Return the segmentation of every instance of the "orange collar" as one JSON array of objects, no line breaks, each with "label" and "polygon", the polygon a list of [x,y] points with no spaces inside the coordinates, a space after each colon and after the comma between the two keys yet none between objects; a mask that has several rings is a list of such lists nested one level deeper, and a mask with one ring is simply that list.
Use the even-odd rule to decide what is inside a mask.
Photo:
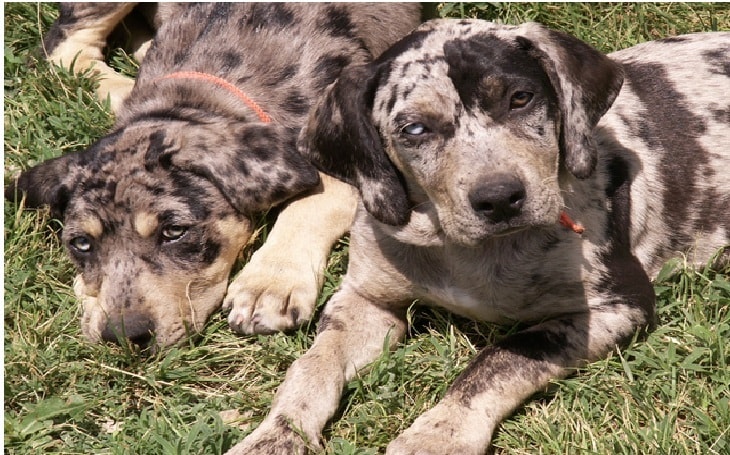
[{"label": "orange collar", "polygon": [[195,79],[207,81],[227,90],[242,101],[254,111],[263,123],[270,123],[272,119],[259,105],[238,88],[222,78],[205,73],[193,71],[181,71],[168,74],[155,79],[155,80],[174,79]]},{"label": "orange collar", "polygon": [[565,211],[561,211],[559,221],[560,224],[570,229],[574,232],[578,234],[582,234],[585,229],[582,225],[573,221]]}]

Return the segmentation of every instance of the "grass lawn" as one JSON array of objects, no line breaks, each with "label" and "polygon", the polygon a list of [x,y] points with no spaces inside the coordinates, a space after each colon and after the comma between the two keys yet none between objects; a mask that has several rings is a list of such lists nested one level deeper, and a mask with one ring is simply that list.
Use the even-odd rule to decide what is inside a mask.
[{"label": "grass lawn", "polygon": [[[146,358],[120,346],[87,344],[81,336],[78,318],[81,313],[70,286],[75,272],[55,236],[60,224],[42,211],[21,211],[12,203],[4,203],[4,444],[6,453],[219,454],[238,442],[262,420],[288,365],[311,345],[315,330],[314,322],[294,333],[248,337],[234,336],[220,314],[213,315],[199,340]],[[680,258],[667,266],[656,284],[659,326],[647,339],[587,367],[569,379],[556,382],[504,422],[494,440],[494,454],[730,454],[730,274],[687,267]],[[386,354],[348,386],[336,418],[325,430],[325,454],[380,454],[391,439],[437,401],[475,352],[510,329],[462,320],[445,312],[419,309],[413,312],[411,335],[395,352]],[[40,39],[57,14],[54,5],[5,3],[4,177],[42,160],[88,146],[113,125],[108,108],[93,97],[93,80],[50,67],[38,54]],[[631,4],[443,3],[442,15],[478,17],[512,23],[534,20],[571,33],[607,52],[651,39],[693,31],[730,30],[730,4]],[[347,244],[344,240],[332,257],[320,306],[335,289],[346,267]],[[134,64],[118,49],[109,57],[126,71],[134,71]]]}]

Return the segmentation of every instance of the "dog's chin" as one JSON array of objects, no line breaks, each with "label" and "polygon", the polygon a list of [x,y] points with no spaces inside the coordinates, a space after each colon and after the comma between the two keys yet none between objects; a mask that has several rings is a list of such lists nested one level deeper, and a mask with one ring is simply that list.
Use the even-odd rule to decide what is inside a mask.
[{"label": "dog's chin", "polygon": [[550,225],[556,223],[551,223],[545,220],[514,220],[508,223],[500,223],[496,224],[478,219],[466,219],[448,223],[443,223],[443,231],[446,242],[464,247],[473,248],[479,248],[489,243],[509,238],[517,234],[536,229],[542,229]]}]

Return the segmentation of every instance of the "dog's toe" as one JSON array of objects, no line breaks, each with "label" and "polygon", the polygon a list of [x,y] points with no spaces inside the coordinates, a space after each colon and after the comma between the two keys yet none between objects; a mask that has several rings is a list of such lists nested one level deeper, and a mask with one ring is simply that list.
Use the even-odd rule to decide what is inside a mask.
[{"label": "dog's toe", "polygon": [[261,269],[248,271],[244,270],[229,287],[228,293],[223,306],[224,311],[229,311],[228,324],[233,331],[242,334],[267,334],[296,328],[311,318],[319,287],[316,275],[312,273],[288,273],[289,279],[282,279],[281,275],[275,276],[263,274]]},{"label": "dog's toe", "polygon": [[288,423],[283,419],[267,419],[259,425],[259,427],[241,442],[237,444],[227,451],[225,455],[293,455],[310,453],[321,449],[316,439],[309,443],[304,440],[299,432],[291,429]]}]

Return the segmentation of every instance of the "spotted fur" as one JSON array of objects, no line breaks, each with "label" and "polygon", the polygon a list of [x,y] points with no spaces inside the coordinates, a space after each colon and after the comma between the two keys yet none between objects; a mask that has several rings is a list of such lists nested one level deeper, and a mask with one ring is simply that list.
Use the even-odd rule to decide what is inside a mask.
[{"label": "spotted fur", "polygon": [[[292,445],[302,454],[306,441],[318,441],[324,424],[335,415],[344,384],[381,353],[386,339],[392,346],[406,334],[406,310],[415,298],[479,320],[523,324],[528,327],[482,350],[451,386],[442,400],[388,445],[387,454],[484,454],[498,423],[535,392],[591,360],[598,359],[654,325],[654,292],[650,280],[669,257],[682,252],[695,262],[704,262],[730,241],[730,213],[723,208],[730,202],[730,124],[728,99],[714,95],[730,91],[730,33],[710,33],[684,36],[648,43],[606,56],[574,38],[533,23],[510,27],[477,20],[437,20],[426,23],[366,67],[347,69],[319,104],[300,138],[300,148],[324,171],[357,185],[363,198],[351,232],[349,268],[340,289],[326,305],[313,347],[291,366],[265,421],[230,454],[292,453]],[[585,228],[581,235],[558,223],[563,212]],[[289,421],[287,431],[276,424]]]},{"label": "spotted fur", "polygon": [[[102,77],[98,95],[110,98],[117,118],[113,131],[85,150],[65,155],[24,171],[5,193],[11,198],[24,193],[26,207],[47,205],[64,224],[63,241],[80,272],[73,287],[83,304],[82,331],[91,341],[128,339],[144,347],[168,346],[201,329],[207,318],[225,301],[231,328],[240,333],[266,333],[295,327],[311,317],[330,247],[351,225],[357,197],[353,188],[320,173],[296,151],[296,140],[313,100],[349,66],[366,64],[420,22],[419,4],[326,4],[258,3],[122,4],[61,4],[60,17],[43,41],[50,60],[80,70],[93,69]],[[103,62],[102,50],[113,31],[123,22],[134,34],[142,64],[136,81],[114,72]],[[252,215],[286,203],[268,239],[226,291],[232,266],[253,233]],[[225,80],[225,84],[191,78],[167,77],[182,72],[204,73]],[[253,103],[246,102],[224,85],[231,84]],[[254,104],[273,120],[267,124]],[[155,34],[152,42],[145,42],[145,31]]]}]

